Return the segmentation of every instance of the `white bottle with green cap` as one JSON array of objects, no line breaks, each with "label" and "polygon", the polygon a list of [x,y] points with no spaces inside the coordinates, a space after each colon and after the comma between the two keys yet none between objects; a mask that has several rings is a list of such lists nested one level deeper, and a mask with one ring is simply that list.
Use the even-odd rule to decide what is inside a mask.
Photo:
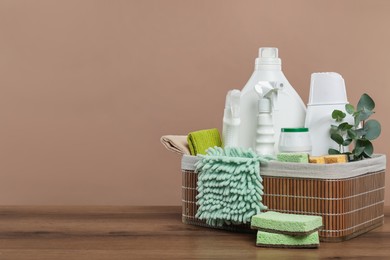
[{"label": "white bottle with green cap", "polygon": [[304,126],[306,108],[301,98],[288,81],[281,70],[281,60],[278,55],[278,48],[259,48],[259,56],[256,60],[255,69],[251,77],[241,92],[240,116],[241,120],[240,131],[239,146],[241,147],[254,149],[256,145],[256,132],[258,124],[257,116],[258,114],[258,95],[254,89],[259,81],[275,82],[275,87],[279,88],[273,101],[272,111],[275,136],[275,153],[278,149],[278,143],[281,127],[295,128]]}]

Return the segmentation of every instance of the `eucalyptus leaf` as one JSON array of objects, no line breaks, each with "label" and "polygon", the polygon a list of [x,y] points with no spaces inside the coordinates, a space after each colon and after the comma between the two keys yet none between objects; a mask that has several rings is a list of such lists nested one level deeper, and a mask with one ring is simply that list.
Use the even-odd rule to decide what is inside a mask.
[{"label": "eucalyptus leaf", "polygon": [[336,122],[340,122],[346,117],[346,113],[345,113],[340,110],[334,110],[332,113],[332,118],[336,120]]},{"label": "eucalyptus leaf", "polygon": [[337,133],[338,133],[339,129],[338,131],[338,126],[334,125],[331,125],[330,132],[330,134]]},{"label": "eucalyptus leaf", "polygon": [[363,110],[363,108],[366,108],[368,110],[373,110],[375,107],[375,103],[371,97],[368,94],[364,93],[360,98],[360,99],[357,105],[357,110]]},{"label": "eucalyptus leaf", "polygon": [[360,129],[356,129],[355,132],[358,137],[360,137],[366,135],[367,132],[366,131],[364,128],[358,128]]},{"label": "eucalyptus leaf", "polygon": [[365,108],[361,111],[360,111],[357,117],[357,120],[360,122],[367,120],[374,112],[366,109]]},{"label": "eucalyptus leaf", "polygon": [[372,143],[369,140],[365,139],[358,139],[356,143],[356,147],[354,151],[355,156],[357,159],[370,158],[373,153],[374,148],[373,147]]},{"label": "eucalyptus leaf", "polygon": [[367,155],[364,151],[361,155],[362,157],[367,158],[371,158],[371,156]]},{"label": "eucalyptus leaf", "polygon": [[354,126],[352,125],[351,125],[347,122],[343,122],[345,123],[341,123],[338,127],[339,130],[346,131],[352,128]]},{"label": "eucalyptus leaf", "polygon": [[373,140],[377,138],[381,133],[381,126],[379,122],[376,120],[373,119],[366,121],[364,125],[365,134],[364,137],[369,140]]},{"label": "eucalyptus leaf", "polygon": [[344,141],[343,137],[339,134],[335,133],[333,134],[331,134],[331,139],[335,141],[337,144],[342,145]]},{"label": "eucalyptus leaf", "polygon": [[356,130],[351,129],[347,130],[347,132],[348,137],[350,137],[352,139],[356,139],[357,137],[357,135],[355,131]]},{"label": "eucalyptus leaf", "polygon": [[370,157],[372,156],[374,149],[372,143],[369,141],[367,141],[365,145],[364,154],[365,154]]},{"label": "eucalyptus leaf", "polygon": [[346,112],[351,115],[353,115],[354,112],[355,114],[355,110],[354,106],[350,104],[346,104],[345,107]]},{"label": "eucalyptus leaf", "polygon": [[340,152],[338,150],[330,148],[328,151],[328,154],[332,155],[336,154],[340,154]]},{"label": "eucalyptus leaf", "polygon": [[353,139],[349,138],[345,140],[344,141],[342,145],[344,146],[347,146],[351,144],[352,140]]},{"label": "eucalyptus leaf", "polygon": [[355,147],[355,148],[352,152],[355,156],[356,157],[360,157],[363,152],[365,148],[366,147]]}]

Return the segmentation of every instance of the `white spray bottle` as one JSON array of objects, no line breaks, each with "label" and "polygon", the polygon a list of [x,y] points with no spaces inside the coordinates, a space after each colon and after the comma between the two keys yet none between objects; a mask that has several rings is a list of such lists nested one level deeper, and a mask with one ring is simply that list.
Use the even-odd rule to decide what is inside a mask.
[{"label": "white spray bottle", "polygon": [[223,146],[226,147],[238,147],[239,134],[240,122],[240,104],[241,92],[236,89],[231,90],[227,93],[225,105],[223,121],[223,128],[222,132]]},{"label": "white spray bottle", "polygon": [[258,102],[258,109],[257,126],[255,142],[255,150],[257,154],[262,155],[273,155],[275,152],[274,146],[275,144],[275,135],[273,118],[272,114],[273,104],[276,103],[277,97],[277,91],[280,89],[277,82],[260,81],[255,87],[255,90],[259,97]]},{"label": "white spray bottle", "polygon": [[275,137],[275,151],[278,151],[278,144],[281,128],[291,128],[304,127],[306,108],[301,98],[290,84],[284,75],[281,69],[281,61],[278,56],[278,48],[259,48],[259,56],[256,60],[255,70],[247,83],[241,93],[241,103],[240,108],[241,120],[239,146],[246,148],[254,148],[256,135],[258,107],[258,95],[254,89],[256,84],[260,81],[278,82],[279,85],[283,86],[278,92],[278,97],[272,112],[274,125]]}]

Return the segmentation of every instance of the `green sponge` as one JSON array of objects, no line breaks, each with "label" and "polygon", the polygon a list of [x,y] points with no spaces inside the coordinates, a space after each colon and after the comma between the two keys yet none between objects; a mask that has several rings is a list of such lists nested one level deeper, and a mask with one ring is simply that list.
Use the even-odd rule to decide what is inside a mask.
[{"label": "green sponge", "polygon": [[277,161],[284,162],[303,163],[309,163],[309,155],[306,153],[281,153],[277,154]]},{"label": "green sponge", "polygon": [[310,234],[318,230],[322,227],[322,216],[314,216],[291,214],[279,213],[277,212],[269,211],[264,213],[258,214],[252,217],[251,222],[251,228],[268,232],[292,235],[305,235]]},{"label": "green sponge", "polygon": [[256,245],[263,247],[271,247],[294,248],[317,248],[319,245],[319,236],[317,231],[309,235],[303,236],[293,236],[281,234],[264,232],[258,230],[257,235]]}]

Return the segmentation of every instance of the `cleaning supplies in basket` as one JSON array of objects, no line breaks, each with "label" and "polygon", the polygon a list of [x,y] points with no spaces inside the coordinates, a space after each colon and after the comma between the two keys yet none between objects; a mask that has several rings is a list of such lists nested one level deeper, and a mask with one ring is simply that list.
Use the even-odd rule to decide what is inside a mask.
[{"label": "cleaning supplies in basket", "polygon": [[222,143],[220,135],[218,129],[214,128],[214,129],[201,130],[189,133],[187,139],[188,142],[191,155],[206,154],[206,150],[211,147],[221,147]]},{"label": "cleaning supplies in basket", "polygon": [[291,214],[280,213],[278,212],[270,211],[253,216],[251,220],[251,228],[258,230],[256,245],[266,247],[275,247],[298,248],[315,248],[319,246],[319,239],[318,230],[321,229],[323,225],[321,216],[315,216]]},{"label": "cleaning supplies in basket", "polygon": [[224,149],[220,148],[209,148],[206,155],[197,155],[201,159],[195,164],[198,177],[197,187],[198,195],[196,196],[198,208],[196,215],[197,219],[206,220],[207,225],[216,226],[221,226],[224,224],[232,224],[249,223],[252,216],[268,208],[261,203],[263,192],[262,179],[260,175],[260,161],[264,162],[270,159],[260,157],[250,149],[230,148],[228,147]]}]

